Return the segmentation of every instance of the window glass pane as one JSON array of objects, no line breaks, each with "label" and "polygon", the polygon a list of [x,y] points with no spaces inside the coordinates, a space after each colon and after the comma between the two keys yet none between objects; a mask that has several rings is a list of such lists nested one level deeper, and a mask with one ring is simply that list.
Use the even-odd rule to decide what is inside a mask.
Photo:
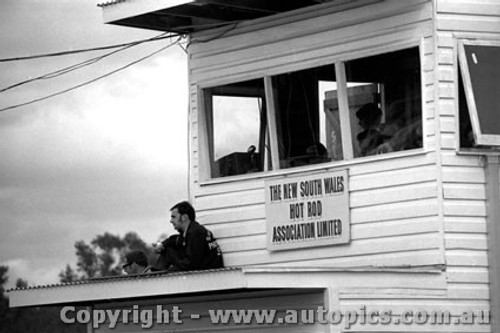
[{"label": "window glass pane", "polygon": [[500,114],[500,95],[499,91],[500,79],[500,47],[479,45],[464,45],[474,98],[478,115],[481,130],[481,134],[485,134],[500,135],[500,124],[498,115]]},{"label": "window glass pane", "polygon": [[414,48],[350,61],[346,63],[346,70],[348,90],[348,99],[351,121],[354,156],[359,157],[417,148],[422,147],[421,89],[419,53],[418,48]]},{"label": "window glass pane", "polygon": [[259,141],[260,117],[260,112],[262,108],[262,99],[257,97],[213,96],[214,140],[214,151],[215,161],[234,152],[246,152],[252,144],[256,146]]},{"label": "window glass pane", "polygon": [[470,148],[475,146],[475,140],[473,134],[472,126],[470,118],[469,111],[466,100],[463,82],[460,74],[458,78],[459,84],[459,116],[460,138],[460,147],[465,148]]},{"label": "window glass pane", "polygon": [[335,78],[335,65],[321,67],[283,74],[273,77],[273,90],[275,99],[280,163],[280,168],[286,168],[319,163],[342,159],[342,147],[337,96],[337,88]]},{"label": "window glass pane", "polygon": [[264,169],[264,157],[266,134],[266,122],[264,88],[263,79],[210,88],[205,91],[211,104],[207,110],[211,110],[211,132],[210,139],[211,143],[210,152],[212,177],[221,177],[261,171]]},{"label": "window glass pane", "polygon": [[320,143],[326,147],[328,155],[328,159],[333,160],[343,160],[342,140],[337,91],[337,83],[333,81],[319,81],[320,97],[320,109],[319,113],[320,123]]}]

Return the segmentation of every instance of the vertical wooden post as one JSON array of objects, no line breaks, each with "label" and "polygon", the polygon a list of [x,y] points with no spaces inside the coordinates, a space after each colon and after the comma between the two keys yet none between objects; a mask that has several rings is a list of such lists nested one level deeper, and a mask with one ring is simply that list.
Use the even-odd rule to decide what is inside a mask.
[{"label": "vertical wooden post", "polygon": [[269,131],[269,138],[271,150],[271,164],[273,170],[279,170],[280,168],[279,150],[278,141],[277,127],[276,120],[276,115],[275,98],[273,89],[272,84],[272,78],[267,75],[264,79],[266,100],[267,118],[268,125]]},{"label": "vertical wooden post", "polygon": [[490,290],[490,307],[492,332],[500,332],[500,264],[498,260],[500,257],[500,180],[499,156],[488,156],[487,158],[485,171],[486,177],[487,211],[487,229],[488,251],[489,272]]},{"label": "vertical wooden post", "polygon": [[[331,312],[340,310],[339,292],[338,288],[333,286],[328,286],[324,291],[324,302],[325,310]],[[341,333],[339,325],[335,325],[326,324],[324,327],[324,333]]]},{"label": "vertical wooden post", "polygon": [[341,128],[342,144],[344,160],[352,160],[354,156],[353,150],[350,118],[350,114],[348,102],[347,86],[347,82],[345,69],[344,62],[336,62],[335,65],[336,77],[337,81],[338,93],[339,115]]},{"label": "vertical wooden post", "polygon": [[197,124],[198,128],[198,145],[197,149],[198,153],[198,181],[208,180],[217,172],[215,163],[213,159],[214,154],[213,149],[213,139],[212,94],[202,89],[198,89],[198,103],[197,108],[198,116],[198,120]]}]

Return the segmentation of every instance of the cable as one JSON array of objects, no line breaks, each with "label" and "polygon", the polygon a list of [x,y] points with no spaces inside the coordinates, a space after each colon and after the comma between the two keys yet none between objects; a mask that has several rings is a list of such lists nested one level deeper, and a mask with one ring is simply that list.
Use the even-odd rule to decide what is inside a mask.
[{"label": "cable", "polygon": [[[164,35],[168,33],[168,31],[158,36],[147,39],[127,43],[111,45],[107,46],[84,49],[43,54],[37,55],[8,58],[0,59],[0,62],[6,62],[28,60],[47,57],[52,57],[68,55],[88,52],[111,49],[126,46],[130,44],[137,43],[150,42],[167,38],[183,36],[187,32],[179,33],[173,33],[169,35]],[[214,28],[230,24],[234,24],[234,26],[227,31],[225,31],[220,35],[205,41],[197,41],[197,43],[202,43],[210,41],[219,37],[234,29],[238,23],[242,21],[226,21],[228,22],[212,23],[206,24],[192,25],[177,27],[180,31],[181,29],[194,28],[208,28],[206,29]]]},{"label": "cable", "polygon": [[235,20],[231,21],[225,21],[217,22],[192,25],[188,25],[175,27],[176,31],[181,32],[181,31],[185,34],[189,34],[188,28],[194,31],[194,29],[207,30],[209,29],[222,27],[226,25],[233,24],[237,24],[243,22],[243,20]]},{"label": "cable", "polygon": [[[39,80],[49,79],[53,78],[69,73],[73,71],[93,64],[107,57],[127,49],[144,43],[151,40],[151,39],[147,40],[132,42],[117,50],[112,51],[106,54],[89,59],[77,64],[69,66],[59,70],[34,78],[0,89],[0,93],[23,85],[29,83]],[[161,37],[162,37],[167,33],[163,33],[153,38],[156,40]]]},{"label": "cable", "polygon": [[[141,40],[134,42],[98,47],[77,50],[67,51],[28,56],[9,58],[0,59],[0,62],[6,62],[28,60],[47,57],[52,57],[68,55],[88,52],[111,49],[126,46],[133,43],[138,43],[149,42],[168,38],[175,37],[183,36],[188,32],[177,33],[173,33],[169,35],[162,36],[169,32],[166,32],[158,36],[147,39]],[[203,28],[209,29],[231,24],[235,25],[227,31],[225,31],[220,35],[205,41],[198,41],[195,43],[202,43],[210,41],[224,35],[225,34],[236,27],[237,24],[241,22],[240,20],[236,21],[229,21],[223,22],[202,24],[196,25],[190,25],[177,27],[178,30],[186,29]]]},{"label": "cable", "polygon": [[111,45],[107,46],[84,49],[69,51],[64,51],[53,53],[44,54],[29,56],[9,58],[0,59],[0,63],[3,62],[17,61],[34,59],[48,57],[52,57],[82,53],[94,51],[104,50],[122,47],[127,46],[131,44],[139,44],[141,43],[155,41],[173,37],[179,37],[179,34],[175,34],[165,35],[167,33],[163,33],[158,36],[150,38],[132,42],[120,44]]},{"label": "cable", "polygon": [[207,43],[214,40],[222,37],[228,33],[236,28],[240,22],[241,21],[235,21],[235,22],[231,24],[228,28],[222,31],[218,34],[212,37],[206,39],[200,40],[192,40],[192,41],[188,43],[186,47],[189,48],[190,45],[195,44]]},{"label": "cable", "polygon": [[112,75],[134,65],[151,57],[172,46],[178,43],[181,38],[180,36],[178,40],[168,45],[163,47],[156,51],[151,53],[128,64],[110,72],[98,77],[80,84],[74,86],[47,96],[39,98],[23,103],[15,105],[0,109],[0,112],[9,110],[17,108],[28,105],[48,99],[85,86]]},{"label": "cable", "polygon": [[41,76],[24,81],[11,85],[2,89],[0,89],[0,93],[35,81],[54,78],[71,72],[76,70],[93,64],[109,56],[124,50],[130,47],[137,45],[137,44],[133,45],[129,45],[122,48],[118,50],[113,51],[101,56],[92,58],[80,63],[66,67],[62,69],[52,72],[45,74]]}]

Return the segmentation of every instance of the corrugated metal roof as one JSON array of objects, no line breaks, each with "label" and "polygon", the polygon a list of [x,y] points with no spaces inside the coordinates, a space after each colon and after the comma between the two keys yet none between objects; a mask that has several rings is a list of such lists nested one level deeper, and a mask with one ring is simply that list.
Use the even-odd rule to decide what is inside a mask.
[{"label": "corrugated metal roof", "polygon": [[119,281],[126,281],[143,280],[167,277],[173,277],[197,275],[201,275],[209,273],[220,272],[241,271],[241,268],[231,267],[229,268],[224,268],[208,270],[189,271],[177,272],[170,272],[166,271],[146,273],[145,274],[127,275],[94,278],[66,283],[39,285],[17,288],[12,288],[6,291],[8,292],[26,290],[45,289],[63,287],[95,284]]},{"label": "corrugated metal roof", "polygon": [[180,295],[189,293],[216,292],[224,290],[235,290],[245,288],[246,282],[241,268],[224,268],[211,270],[180,272],[160,272],[144,274],[98,278],[68,283],[18,288],[9,290],[9,307],[20,307],[63,304],[77,304],[113,300],[145,298],[150,297]]},{"label": "corrugated metal roof", "polygon": [[[444,288],[446,283],[442,268],[434,266],[426,268],[387,268],[375,267],[357,268],[313,267],[249,267],[237,268],[233,267],[210,270],[171,273],[165,272],[128,276],[121,276],[93,279],[64,284],[56,284],[13,289],[9,290],[9,307],[21,307],[64,304],[94,304],[102,302],[111,302],[123,300],[146,299],[153,297],[182,297],[186,295],[204,294],[274,288],[324,288],[330,285],[353,287],[359,287],[363,283],[368,283],[380,286],[389,281],[399,281],[397,286],[404,287],[408,285],[421,284],[430,288]],[[394,282],[390,282],[386,287],[395,288]]]},{"label": "corrugated metal roof", "polygon": [[99,7],[104,7],[115,4],[122,2],[128,1],[126,0],[107,0],[105,1],[99,1],[97,5]]}]

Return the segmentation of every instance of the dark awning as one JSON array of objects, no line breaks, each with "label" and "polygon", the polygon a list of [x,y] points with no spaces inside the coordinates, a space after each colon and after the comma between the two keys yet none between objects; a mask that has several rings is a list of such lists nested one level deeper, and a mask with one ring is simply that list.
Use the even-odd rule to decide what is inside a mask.
[{"label": "dark awning", "polygon": [[143,0],[139,1],[123,0],[110,0],[101,2],[99,6],[103,8],[105,22],[114,24],[140,28],[181,33],[190,33],[231,23],[251,20],[294,10],[330,1],[347,2],[343,0],[224,0]]}]

